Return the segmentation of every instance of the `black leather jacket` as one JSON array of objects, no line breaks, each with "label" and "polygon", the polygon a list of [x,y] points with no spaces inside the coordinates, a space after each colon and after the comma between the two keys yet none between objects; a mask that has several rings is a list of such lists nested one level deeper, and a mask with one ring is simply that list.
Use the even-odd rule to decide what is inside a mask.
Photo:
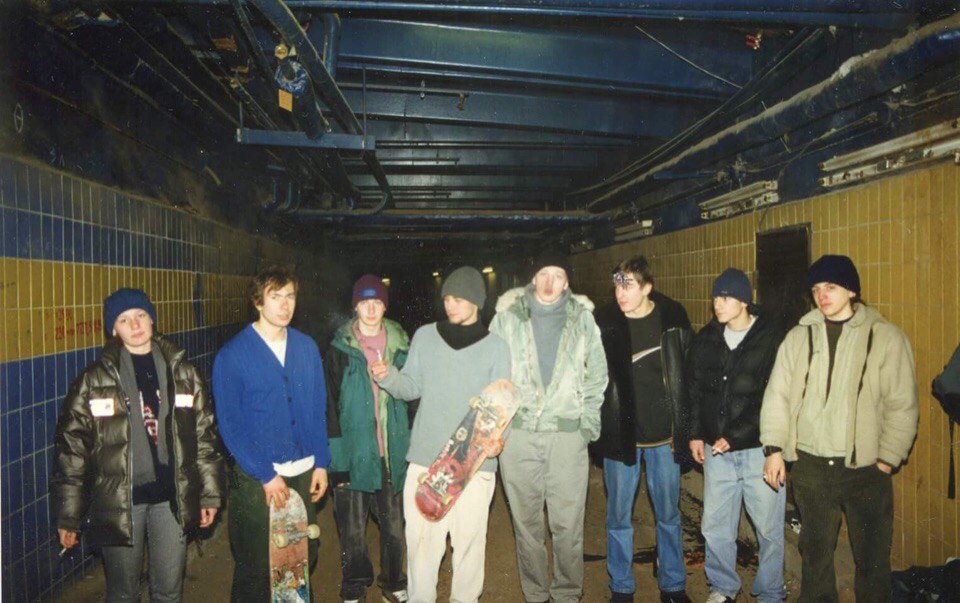
[{"label": "black leather jacket", "polygon": [[[629,328],[626,318],[615,301],[602,308],[596,316],[607,360],[609,379],[601,412],[601,436],[592,449],[596,454],[631,465],[636,463],[635,394],[633,385]],[[687,455],[687,442],[682,426],[689,422],[685,415],[687,407],[684,398],[686,392],[684,371],[686,355],[692,336],[690,321],[683,306],[666,296],[655,291],[650,294],[650,299],[660,308],[662,320],[661,351],[666,392],[673,411],[674,452],[679,456]]]},{"label": "black leather jacket", "polygon": [[730,350],[723,336],[724,326],[714,320],[702,328],[693,341],[687,367],[687,401],[689,405],[689,439],[698,439],[710,444],[723,437],[734,451],[762,446],[759,439],[759,416],[765,389],[784,335],[783,330],[757,306],[751,306],[751,314],[758,317],[744,339],[735,350]]},{"label": "black leather jacket", "polygon": [[[56,463],[51,481],[51,511],[58,528],[81,532],[87,545],[132,545],[132,488],[130,446],[130,422],[119,374],[121,342],[115,337],[105,346],[100,358],[84,370],[70,388],[59,415],[55,439]],[[168,399],[174,402],[177,394],[193,396],[191,407],[175,406],[165,434],[171,455],[176,494],[172,502],[175,515],[186,533],[191,534],[199,525],[202,508],[221,507],[225,486],[223,461],[218,450],[218,437],[212,405],[206,393],[202,379],[194,366],[183,360],[184,351],[167,340],[155,335],[153,341],[165,358],[167,366]],[[90,400],[112,399],[113,404],[111,416],[93,416]]]}]

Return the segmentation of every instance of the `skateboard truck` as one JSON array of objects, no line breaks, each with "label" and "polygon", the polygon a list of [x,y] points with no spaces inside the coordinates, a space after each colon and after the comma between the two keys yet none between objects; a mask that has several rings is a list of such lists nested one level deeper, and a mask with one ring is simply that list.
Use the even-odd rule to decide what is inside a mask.
[{"label": "skateboard truck", "polygon": [[279,548],[285,548],[288,544],[298,542],[304,538],[315,539],[319,538],[320,534],[320,529],[318,525],[314,524],[309,524],[306,530],[295,530],[282,534],[275,534],[273,537],[275,545]]}]

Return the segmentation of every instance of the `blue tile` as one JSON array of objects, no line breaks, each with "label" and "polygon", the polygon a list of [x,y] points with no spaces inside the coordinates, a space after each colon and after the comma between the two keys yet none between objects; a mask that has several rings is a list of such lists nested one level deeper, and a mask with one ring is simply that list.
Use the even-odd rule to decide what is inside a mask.
[{"label": "blue tile", "polygon": [[0,204],[6,207],[15,207],[16,190],[14,173],[12,160],[6,159],[0,159]]},{"label": "blue tile", "polygon": [[37,553],[34,551],[27,555],[24,561],[26,589],[27,598],[31,601],[35,600],[38,596],[40,592],[40,584],[37,561]]},{"label": "blue tile", "polygon": [[63,215],[65,218],[72,219],[75,217],[74,202],[74,189],[76,181],[74,178],[64,175],[63,178]]},{"label": "blue tile", "polygon": [[14,164],[14,175],[16,183],[16,190],[15,199],[16,207],[24,209],[28,209],[27,176],[27,166],[18,162]]},{"label": "blue tile", "polygon": [[91,224],[85,224],[84,227],[82,246],[84,262],[89,263],[93,263],[93,228]]},{"label": "blue tile", "polygon": [[117,234],[115,230],[111,228],[106,229],[107,247],[107,256],[106,260],[109,265],[117,265]]},{"label": "blue tile", "polygon": [[35,456],[25,456],[21,462],[21,482],[23,502],[25,506],[29,506],[36,500],[36,482],[34,468],[34,462]]},{"label": "blue tile", "polygon": [[17,250],[16,257],[25,258],[29,258],[30,250],[30,239],[31,235],[30,228],[30,214],[23,211],[16,212],[17,232]]},{"label": "blue tile", "polygon": [[63,260],[66,262],[71,262],[75,261],[75,245],[74,241],[75,223],[73,220],[64,220],[63,241]]},{"label": "blue tile", "polygon": [[27,183],[28,207],[34,211],[40,211],[41,209],[40,203],[39,170],[36,166],[28,166],[27,173],[28,182]]},{"label": "blue tile", "polygon": [[[46,428],[45,441],[52,445],[55,443],[55,437],[59,411],[62,405],[62,400],[51,400],[46,405]],[[48,447],[47,451],[49,454],[52,449]]]},{"label": "blue tile", "polygon": [[52,213],[52,205],[51,182],[52,178],[50,170],[44,169],[39,171],[39,187],[38,191],[40,211],[47,214]]},{"label": "blue tile", "polygon": [[23,559],[23,511],[19,510],[15,510],[10,515],[8,525],[10,528],[10,559]]},{"label": "blue tile", "polygon": [[56,384],[55,397],[59,399],[65,396],[72,376],[67,373],[66,364],[66,353],[59,353],[55,355],[56,367]]},{"label": "blue tile", "polygon": [[52,259],[55,261],[64,261],[64,220],[59,217],[54,217],[52,221]]},{"label": "blue tile", "polygon": [[[47,214],[41,217],[42,249],[41,257],[46,260],[54,260],[54,239],[53,218]],[[45,305],[51,305],[46,303],[46,300],[44,300]]]},{"label": "blue tile", "polygon": [[45,391],[46,383],[44,358],[41,356],[32,359],[32,378],[33,400],[33,404],[39,403],[45,400]]},{"label": "blue tile", "polygon": [[[5,517],[9,515],[10,511],[10,499],[9,495],[10,487],[10,469],[8,465],[3,465],[0,469],[0,487],[2,487],[2,496],[0,496],[0,517]],[[4,554],[3,559],[6,560],[5,554],[7,549],[4,549]]]},{"label": "blue tile", "polygon": [[101,239],[101,228],[97,225],[93,225],[90,229],[91,240],[90,263],[100,264],[103,263],[101,257],[102,244]]},{"label": "blue tile", "polygon": [[57,378],[56,367],[56,354],[51,354],[43,357],[44,367],[44,387],[43,400],[47,401],[57,398],[56,389]]},{"label": "blue tile", "polygon": [[32,410],[33,414],[32,425],[35,450],[42,450],[51,443],[47,439],[46,410],[46,404],[39,404],[34,406]]},{"label": "blue tile", "polygon": [[5,492],[9,499],[9,505],[11,513],[19,510],[24,505],[23,492],[20,486],[22,479],[22,466],[20,460],[14,460],[8,467],[10,483],[12,487]]},{"label": "blue tile", "polygon": [[42,259],[43,250],[42,237],[42,218],[40,214],[34,213],[30,215],[30,259]]},{"label": "blue tile", "polygon": [[62,218],[64,210],[63,195],[63,178],[62,174],[56,173],[52,173],[51,178],[51,186],[50,190],[51,202],[51,214]]},{"label": "blue tile", "polygon": [[15,411],[8,414],[5,419],[6,436],[4,439],[6,443],[5,445],[6,453],[5,459],[14,460],[21,458],[21,447],[22,439],[20,434],[21,426],[21,411]]},{"label": "blue tile", "polygon": [[100,217],[101,209],[100,200],[102,187],[98,185],[91,185],[89,202],[90,204],[90,222],[96,224],[100,224]]},{"label": "blue tile", "polygon": [[0,254],[6,257],[17,257],[18,237],[16,215],[16,211],[8,208],[0,208],[0,221],[2,221],[2,231],[3,239],[0,243]]},{"label": "blue tile", "polygon": [[38,552],[38,570],[40,583],[49,586],[54,582],[55,578],[54,573],[52,569],[55,565],[56,554],[59,549],[52,542],[52,535],[47,542],[41,541],[41,547]]},{"label": "blue tile", "polygon": [[[35,485],[37,499],[47,495],[49,483],[45,452],[42,452],[35,456],[34,467],[36,481]],[[43,523],[46,524],[47,520],[44,512]],[[44,532],[46,529],[46,525],[44,525]]]},{"label": "blue tile", "polygon": [[34,445],[32,419],[33,414],[32,407],[21,409],[19,418],[20,426],[20,437],[21,441],[20,452],[24,458],[35,450]]},{"label": "blue tile", "polygon": [[4,415],[10,410],[11,400],[10,395],[13,390],[11,386],[9,375],[11,363],[2,363],[0,366],[0,416]]},{"label": "blue tile", "polygon": [[116,193],[104,187],[101,190],[101,211],[100,220],[103,225],[109,227],[115,227],[116,223]]}]

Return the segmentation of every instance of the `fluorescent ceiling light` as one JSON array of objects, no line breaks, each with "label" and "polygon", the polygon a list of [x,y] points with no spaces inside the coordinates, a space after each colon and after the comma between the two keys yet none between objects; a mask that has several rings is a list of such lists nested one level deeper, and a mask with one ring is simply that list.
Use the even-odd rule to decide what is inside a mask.
[{"label": "fluorescent ceiling light", "polygon": [[701,218],[706,220],[720,218],[765,206],[779,201],[778,186],[777,180],[755,182],[698,204],[701,211]]},{"label": "fluorescent ceiling light", "polygon": [[847,154],[835,157],[821,163],[821,170],[832,173],[820,178],[821,186],[828,187],[843,185],[882,175],[897,170],[933,161],[950,158],[960,163],[960,119],[956,119]]},{"label": "fluorescent ceiling light", "polygon": [[623,242],[637,239],[654,234],[654,225],[652,219],[645,219],[621,226],[615,228],[614,242]]},{"label": "fluorescent ceiling light", "polygon": [[493,273],[494,271],[493,267],[487,266],[489,267],[485,267],[482,269],[482,273],[487,274]]}]

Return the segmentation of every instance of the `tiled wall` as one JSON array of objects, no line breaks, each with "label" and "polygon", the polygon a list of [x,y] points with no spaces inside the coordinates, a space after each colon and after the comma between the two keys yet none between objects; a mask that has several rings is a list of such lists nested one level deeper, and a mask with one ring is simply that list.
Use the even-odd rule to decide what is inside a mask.
[{"label": "tiled wall", "polygon": [[960,341],[960,254],[957,247],[960,236],[960,166],[945,164],[880,180],[854,188],[665,235],[574,256],[577,286],[600,303],[613,298],[609,272],[619,260],[643,252],[652,263],[657,288],[683,302],[697,328],[711,318],[709,295],[712,279],[728,265],[744,269],[755,281],[755,233],[808,222],[812,229],[812,258],[828,253],[849,255],[860,269],[864,299],[907,333],[915,352],[920,403],[919,433],[908,463],[895,477],[894,563],[898,566],[942,564],[948,556],[960,556],[958,513],[960,500],[945,497],[950,446],[947,418],[930,393],[930,385]]},{"label": "tiled wall", "polygon": [[97,356],[104,341],[101,303],[106,294],[121,286],[141,287],[150,295],[158,310],[158,329],[186,349],[189,357],[208,377],[215,352],[250,316],[243,289],[250,275],[267,263],[299,264],[298,269],[311,269],[309,257],[280,245],[159,204],[37,165],[0,155],[0,417],[0,434],[2,481],[2,584],[4,601],[33,600],[60,587],[68,577],[89,567],[93,561],[87,549],[58,560],[59,547],[49,513],[48,483],[53,463],[52,443],[58,410],[70,383]]}]

